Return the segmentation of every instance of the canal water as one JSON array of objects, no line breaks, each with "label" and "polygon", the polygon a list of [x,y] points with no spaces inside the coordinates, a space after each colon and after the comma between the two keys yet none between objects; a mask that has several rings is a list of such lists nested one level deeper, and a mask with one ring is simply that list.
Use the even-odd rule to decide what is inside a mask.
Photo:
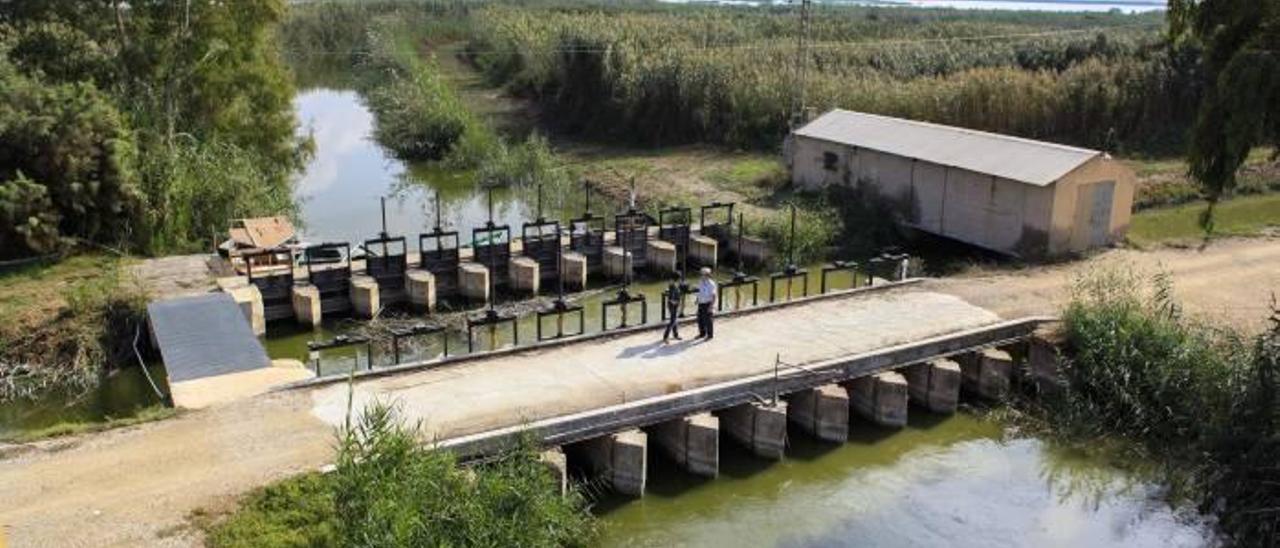
[{"label": "canal water", "polygon": [[[1195,512],[1171,509],[1160,500],[1161,489],[1084,457],[1067,453],[1034,438],[1010,434],[1002,425],[962,413],[946,418],[913,409],[909,426],[901,431],[888,431],[857,422],[846,445],[822,445],[800,432],[791,432],[787,457],[781,462],[761,461],[727,443],[721,448],[721,476],[713,481],[691,477],[651,446],[648,495],[634,500],[594,492],[593,510],[602,520],[601,546],[1147,546],[1166,548],[1213,545],[1212,526]],[[431,197],[439,190],[450,222],[464,232],[488,219],[485,198],[468,179],[394,161],[367,137],[373,120],[352,91],[312,90],[299,95],[297,105],[302,119],[314,130],[318,154],[299,185],[307,238],[355,240],[376,231],[373,213],[363,217],[349,212],[353,203],[375,213],[379,195],[395,193],[395,207],[388,210],[390,231],[412,234],[434,224]],[[315,331],[274,324],[266,343],[273,356],[306,359],[305,342],[351,329],[339,320]],[[600,330],[600,302],[613,296],[616,286],[601,286],[572,298],[584,306],[586,332]],[[324,354],[324,374],[368,366],[369,358],[361,347]],[[501,221],[517,226],[531,216],[528,197],[505,194],[496,200]],[[405,351],[405,359],[434,357],[440,352],[439,341],[428,341]],[[656,305],[663,282],[642,282],[631,287]],[[526,313],[519,323],[522,343],[534,339],[533,317]],[[450,354],[466,352],[465,332],[450,333]],[[836,288],[848,287],[855,281],[844,274],[829,281]],[[809,273],[810,293],[818,289],[817,269]],[[504,330],[496,339],[499,346],[511,343]],[[375,350],[374,365],[381,366],[386,357]],[[760,300],[767,300],[767,282],[760,287]],[[620,321],[614,311],[610,324]]]}]

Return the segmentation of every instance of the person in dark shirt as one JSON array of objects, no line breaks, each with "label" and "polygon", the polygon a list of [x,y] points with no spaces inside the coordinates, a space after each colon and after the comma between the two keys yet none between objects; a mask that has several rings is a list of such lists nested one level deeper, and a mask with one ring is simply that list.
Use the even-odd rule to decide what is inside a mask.
[{"label": "person in dark shirt", "polygon": [[675,340],[681,340],[678,330],[678,317],[683,297],[683,293],[678,285],[678,277],[672,279],[663,294],[664,300],[663,304],[666,308],[667,314],[667,323],[663,338],[664,343],[668,342],[669,337],[674,337]]}]

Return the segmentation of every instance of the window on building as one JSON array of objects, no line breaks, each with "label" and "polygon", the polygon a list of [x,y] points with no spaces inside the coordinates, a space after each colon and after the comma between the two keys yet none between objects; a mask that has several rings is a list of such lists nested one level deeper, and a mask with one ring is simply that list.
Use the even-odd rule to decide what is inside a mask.
[{"label": "window on building", "polygon": [[833,152],[823,152],[823,166],[825,170],[832,171],[837,171],[839,158],[837,154]]}]

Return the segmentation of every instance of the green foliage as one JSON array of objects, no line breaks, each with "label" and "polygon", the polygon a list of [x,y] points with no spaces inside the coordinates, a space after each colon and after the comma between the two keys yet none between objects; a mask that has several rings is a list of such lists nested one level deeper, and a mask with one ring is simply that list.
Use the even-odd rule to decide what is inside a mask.
[{"label": "green foliage", "polygon": [[593,535],[593,523],[578,494],[561,497],[558,486],[527,444],[501,457],[494,463],[471,469],[461,468],[450,453],[423,447],[416,428],[402,426],[392,407],[375,404],[364,411],[355,423],[340,431],[336,470],[328,476],[313,474],[289,480],[254,493],[236,514],[210,529],[209,544],[215,547],[250,546],[574,546],[585,544]]},{"label": "green foliage", "polygon": [[145,156],[141,169],[149,202],[146,221],[151,237],[149,248],[157,250],[208,249],[207,242],[225,232],[229,218],[264,216],[293,213],[296,208],[289,181],[277,177],[266,161],[251,150],[222,141],[198,142],[183,139],[176,142],[173,147]]},{"label": "green foliage", "polygon": [[[777,251],[773,259],[777,266],[786,266],[788,255],[792,257],[791,264],[804,265],[827,258],[829,249],[834,243],[840,227],[840,221],[835,211],[823,203],[811,203],[804,200],[796,199],[783,204],[779,211],[774,212],[763,219],[756,231],[769,242],[769,248]],[[794,240],[791,239],[791,230],[792,208],[794,208],[795,221]],[[793,242],[794,250],[789,247]]]},{"label": "green foliage", "polygon": [[[1185,41],[1203,44],[1208,84],[1190,139],[1190,172],[1202,186],[1211,204],[1236,186],[1236,174],[1252,149],[1261,144],[1280,144],[1280,0],[1170,0],[1170,34]],[[1212,208],[1202,223],[1207,230],[1212,230]]]},{"label": "green foliage", "polygon": [[48,196],[48,189],[44,186],[31,181],[20,172],[15,180],[0,182],[0,249],[4,250],[3,255],[47,252],[56,249],[59,243],[58,217]]},{"label": "green foliage", "polygon": [[1217,513],[1223,533],[1237,546],[1267,545],[1280,530],[1280,515],[1273,506],[1280,494],[1280,472],[1273,458],[1280,442],[1280,401],[1277,397],[1276,373],[1280,358],[1280,315],[1275,317],[1271,331],[1261,334],[1252,346],[1235,332],[1191,320],[1181,313],[1166,275],[1157,275],[1149,281],[1128,270],[1104,270],[1079,279],[1063,316],[1066,344],[1060,365],[1064,379],[1062,392],[1044,398],[1043,414],[1061,434],[1084,439],[1115,438],[1131,441],[1164,464],[1165,481],[1181,489],[1177,492],[1198,499],[1205,511]]},{"label": "green foliage", "polygon": [[[61,235],[112,244],[125,239],[138,220],[142,200],[137,190],[132,137],[120,115],[108,97],[87,84],[47,84],[22,76],[0,58],[0,180],[8,189],[4,193],[8,198],[0,206],[16,214],[23,209],[24,216],[7,216],[13,223],[0,227],[0,236],[21,245],[5,246],[0,252],[0,258],[52,252],[56,241],[42,229],[36,229],[35,237],[19,236],[23,232],[30,233],[34,223],[53,222]],[[33,184],[43,187],[43,192],[34,191]]]},{"label": "green foliage", "polygon": [[[83,2],[57,1],[0,3],[0,92],[5,99],[0,111],[0,182],[14,179],[19,171],[33,183],[45,186],[62,235],[152,252],[206,247],[212,217],[221,229],[228,218],[264,211],[262,207],[244,207],[257,197],[282,193],[310,150],[295,134],[291,79],[279,57],[274,28],[284,15],[284,0],[161,2]],[[217,195],[245,191],[248,170],[261,186],[226,208],[226,199],[175,201],[170,190],[185,183],[169,180],[180,175],[176,162],[211,157],[249,159],[254,165],[202,163],[198,181]],[[28,246],[4,249],[4,254],[24,255],[48,251]],[[38,201],[28,192],[22,192],[27,210]],[[11,235],[18,230],[6,224],[0,230]],[[288,212],[289,208],[278,207],[268,213]],[[281,207],[279,199],[264,204]]]},{"label": "green foliage", "polygon": [[336,531],[337,518],[335,514],[333,477],[317,473],[309,473],[259,489],[248,496],[234,516],[210,529],[206,541],[208,546],[230,548],[235,547],[256,548],[341,546]]},{"label": "green foliage", "polygon": [[[816,111],[840,107],[1109,148],[1165,148],[1178,145],[1199,92],[1195,49],[1163,44],[1157,16],[971,13],[935,10],[819,6],[810,35],[814,43],[805,59],[807,105]],[[763,148],[775,147],[790,127],[797,83],[794,13],[770,7],[727,10],[692,6],[583,6],[553,4],[530,6],[487,6],[472,12],[471,58],[493,81],[539,99],[566,131],[610,135],[651,145],[704,141]],[[1073,34],[1044,35],[1066,30]]]}]

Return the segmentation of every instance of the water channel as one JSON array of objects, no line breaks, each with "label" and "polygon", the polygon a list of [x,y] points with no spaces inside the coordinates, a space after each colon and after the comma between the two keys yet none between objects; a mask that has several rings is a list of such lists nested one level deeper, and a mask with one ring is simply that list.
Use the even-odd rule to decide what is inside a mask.
[{"label": "water channel", "polygon": [[[721,477],[709,481],[688,476],[651,446],[648,495],[634,500],[597,493],[593,510],[601,518],[603,533],[599,546],[1148,546],[1165,548],[1213,545],[1210,524],[1193,512],[1171,509],[1159,499],[1160,488],[1087,458],[1059,450],[1040,440],[1007,432],[1004,426],[964,413],[945,418],[913,409],[908,428],[889,432],[861,423],[854,425],[850,443],[836,446],[814,442],[803,433],[791,432],[787,458],[777,463],[758,460],[727,443],[721,449]],[[416,232],[435,222],[429,213],[432,188],[440,191],[457,228],[464,231],[486,219],[483,195],[463,180],[427,169],[410,167],[390,159],[366,137],[372,120],[352,92],[316,90],[301,94],[296,103],[303,121],[314,130],[318,155],[299,186],[307,237],[358,239],[374,232],[373,216],[343,215],[345,205],[364,204],[374,212],[378,195],[396,192],[396,207],[388,212],[391,231]],[[305,341],[343,327],[331,324],[319,333],[282,327],[267,338],[272,355],[304,358]],[[502,221],[517,226],[531,215],[527,197],[503,194]],[[610,296],[612,288],[600,288],[578,300],[587,310],[587,331],[598,330],[599,301]],[[326,361],[328,374],[368,362],[358,349]],[[635,286],[655,303],[660,281]],[[521,325],[521,340],[532,339],[532,319],[526,316]],[[451,348],[465,348],[465,340],[455,333]],[[837,287],[847,287],[853,279],[832,280]],[[440,349],[427,346],[416,350],[431,355]]]},{"label": "water channel", "polygon": [[[778,463],[757,460],[726,442],[721,451],[721,476],[714,480],[693,479],[655,451],[651,453],[648,495],[635,501],[600,494],[593,504],[604,530],[599,546],[1146,546],[1166,548],[1214,545],[1211,523],[1193,512],[1171,509],[1159,499],[1161,488],[1129,477],[1125,473],[966,413],[944,418],[913,409],[908,428],[889,432],[857,422],[847,444],[823,445],[792,431],[786,459]],[[488,219],[487,200],[467,176],[395,161],[369,139],[372,117],[352,91],[316,89],[300,93],[295,103],[304,126],[315,136],[317,153],[297,186],[304,236],[311,241],[358,241],[379,231],[378,197],[392,196],[387,211],[389,232],[412,235],[434,226],[433,198],[439,192],[445,223],[464,233]],[[134,371],[111,376],[97,393],[80,398],[49,398],[37,404],[0,406],[0,435],[66,420],[91,420],[126,415],[154,402],[143,376]],[[335,321],[316,331],[272,324],[265,342],[273,357],[306,358],[305,342],[343,331],[349,326]],[[528,196],[504,190],[495,196],[495,221],[516,226],[533,215]],[[599,302],[611,295],[609,286],[583,296],[587,331],[599,329]],[[352,349],[349,359],[339,353],[324,373],[336,373],[368,359]],[[661,282],[648,282],[635,286],[655,303]],[[427,345],[410,350],[429,357],[439,350]],[[522,327],[522,341],[534,332],[528,317]],[[845,288],[854,281],[846,277],[832,283]],[[466,348],[455,331],[452,348]]]}]

